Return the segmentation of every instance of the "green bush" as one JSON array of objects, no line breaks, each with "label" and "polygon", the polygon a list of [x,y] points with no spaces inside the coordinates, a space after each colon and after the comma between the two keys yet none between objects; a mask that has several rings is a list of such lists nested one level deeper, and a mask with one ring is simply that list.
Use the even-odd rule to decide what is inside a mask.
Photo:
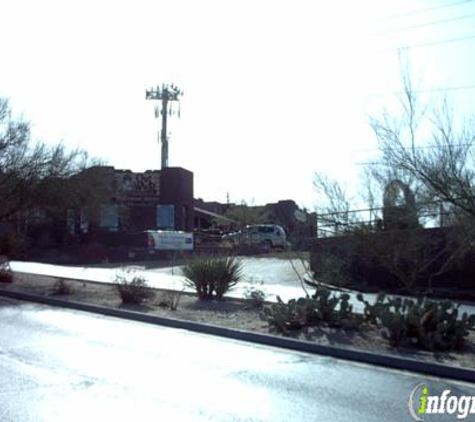
[{"label": "green bush", "polygon": [[146,279],[140,276],[134,276],[131,280],[125,275],[116,275],[116,286],[122,300],[123,304],[141,304],[144,300],[154,298],[155,292],[147,284]]},{"label": "green bush", "polygon": [[200,299],[216,299],[221,300],[224,294],[234,287],[238,282],[242,275],[242,261],[233,256],[227,256],[212,255],[193,258],[182,268],[182,272],[185,278],[186,285],[195,289]]},{"label": "green bush", "polygon": [[394,346],[410,346],[432,351],[445,351],[463,348],[465,337],[469,334],[469,330],[475,330],[475,315],[469,315],[465,313],[459,318],[459,306],[449,301],[433,301],[422,297],[416,300],[388,297],[382,294],[378,296],[375,303],[371,304],[364,300],[361,294],[356,298],[365,304],[365,315],[367,320],[377,325],[381,324],[383,328],[382,335],[389,340],[390,344]]},{"label": "green bush", "polygon": [[13,273],[10,266],[8,259],[4,257],[0,257],[0,282],[3,283],[12,283],[13,281]]}]

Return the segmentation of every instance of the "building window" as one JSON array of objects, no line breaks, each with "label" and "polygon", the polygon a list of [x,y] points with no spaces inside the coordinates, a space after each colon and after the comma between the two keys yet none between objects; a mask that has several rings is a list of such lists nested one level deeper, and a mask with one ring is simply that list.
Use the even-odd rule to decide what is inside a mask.
[{"label": "building window", "polygon": [[110,204],[105,206],[101,207],[100,218],[99,226],[106,229],[110,231],[117,232],[119,229],[119,209],[118,205],[114,204]]},{"label": "building window", "polygon": [[157,205],[157,214],[156,212],[157,220],[157,228],[164,230],[175,230],[175,220],[174,205]]}]

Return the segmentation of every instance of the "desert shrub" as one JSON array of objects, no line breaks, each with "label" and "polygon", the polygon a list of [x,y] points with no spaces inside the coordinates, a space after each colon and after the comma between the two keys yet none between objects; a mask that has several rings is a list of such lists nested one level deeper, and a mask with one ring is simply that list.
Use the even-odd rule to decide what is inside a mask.
[{"label": "desert shrub", "polygon": [[469,334],[469,330],[475,330],[475,315],[469,315],[465,313],[459,318],[459,306],[449,301],[434,301],[423,298],[413,299],[393,298],[382,294],[377,297],[375,303],[371,304],[364,299],[362,295],[358,295],[357,299],[365,304],[364,314],[367,320],[378,325],[382,325],[382,336],[387,339],[394,346],[410,346],[432,351],[441,351],[456,350],[463,347],[465,337]]},{"label": "desert shrub", "polygon": [[9,283],[13,282],[13,273],[11,269],[10,264],[7,258],[5,257],[0,257],[0,282],[3,283]]},{"label": "desert shrub", "polygon": [[260,282],[257,286],[254,285],[246,287],[246,288],[243,295],[245,299],[249,301],[253,307],[262,307],[267,296],[267,293],[266,293],[262,290],[260,286],[262,286],[264,282]]},{"label": "desert shrub", "polygon": [[0,236],[0,254],[6,256],[7,256],[11,259],[14,257],[19,255],[24,249],[24,240],[19,235],[8,233],[10,234],[4,234]]},{"label": "desert shrub", "polygon": [[53,285],[53,294],[58,295],[69,295],[71,292],[71,288],[69,284],[67,284],[66,280],[62,278],[58,278]]},{"label": "desert shrub", "polygon": [[159,306],[164,308],[168,308],[173,311],[178,309],[178,308],[183,290],[181,291],[171,290],[163,293],[161,295],[158,301]]},{"label": "desert shrub", "polygon": [[321,324],[325,324],[332,327],[338,327],[348,329],[355,329],[359,327],[363,321],[361,317],[354,313],[352,305],[349,303],[350,297],[346,292],[339,295],[333,294],[330,290],[323,287],[318,287],[313,297],[308,297],[296,299],[292,299],[285,303],[278,297],[276,303],[265,308],[261,314],[261,319],[267,321],[271,330],[275,330],[279,332],[284,332],[291,330],[299,329],[310,326],[317,326]]},{"label": "desert shrub", "polygon": [[323,252],[315,255],[312,260],[314,270],[311,278],[318,283],[337,286],[345,286],[350,279],[348,271],[348,265],[347,261],[339,257],[328,252]]},{"label": "desert shrub", "polygon": [[116,275],[116,286],[122,301],[125,304],[140,304],[145,300],[154,297],[155,293],[152,289],[148,286],[147,281],[144,277],[138,276],[129,277],[128,275],[124,275]]},{"label": "desert shrub", "polygon": [[200,299],[216,299],[221,300],[224,294],[234,287],[240,279],[242,274],[242,261],[233,256],[208,255],[210,256],[202,256],[191,259],[182,269],[186,285],[195,289]]}]

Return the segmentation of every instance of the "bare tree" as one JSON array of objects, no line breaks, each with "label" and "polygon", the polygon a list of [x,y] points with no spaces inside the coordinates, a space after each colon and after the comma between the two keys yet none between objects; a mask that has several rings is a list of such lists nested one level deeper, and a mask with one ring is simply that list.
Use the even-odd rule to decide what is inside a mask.
[{"label": "bare tree", "polygon": [[[81,185],[76,178],[72,177],[91,165],[99,162],[89,160],[86,153],[80,150],[67,150],[63,144],[58,144],[51,146],[32,140],[29,122],[13,117],[8,100],[0,98],[0,201],[2,205],[0,209],[0,221],[4,221],[36,207],[61,209],[77,204],[79,200],[85,200],[84,195],[76,195],[79,191],[83,192],[86,188],[84,181]],[[96,189],[95,183],[87,183],[92,198]]]},{"label": "bare tree", "polygon": [[[475,133],[472,119],[461,125],[456,125],[453,113],[446,100],[430,108],[421,103],[408,72],[402,71],[403,94],[399,97],[400,113],[384,110],[379,117],[370,117],[370,124],[375,134],[382,157],[380,162],[365,169],[360,196],[370,209],[378,208],[377,197],[382,198],[385,188],[394,180],[407,187],[415,199],[415,209],[421,224],[409,229],[390,231],[376,235],[372,230],[346,230],[346,234],[355,234],[355,249],[361,252],[358,262],[381,268],[388,273],[410,292],[414,293],[421,285],[431,289],[434,280],[452,268],[473,248],[475,207],[474,163],[473,148]],[[336,182],[317,176],[317,187],[327,198],[325,212],[335,214],[337,222],[342,214],[355,229],[363,227],[362,218],[350,217],[350,202]],[[444,225],[450,223],[451,228],[432,236],[423,227],[434,220],[434,216],[442,210],[451,216],[445,218]]]},{"label": "bare tree", "polygon": [[354,206],[354,198],[350,198],[344,186],[338,181],[321,172],[315,172],[313,182],[313,186],[317,194],[318,202],[316,207],[319,229],[324,232],[342,233],[346,233],[361,222],[358,214],[350,212]]},{"label": "bare tree", "polygon": [[326,200],[319,206],[320,212],[334,213],[339,212],[343,214],[347,213],[350,210],[351,200],[348,196],[346,190],[338,181],[334,180],[322,173],[315,173],[314,178],[313,185],[317,193]]},{"label": "bare tree", "polygon": [[455,210],[471,217],[475,217],[474,151],[475,131],[473,118],[456,127],[453,113],[446,100],[432,108],[430,112],[420,104],[417,94],[413,89],[408,74],[403,74],[403,89],[404,95],[400,98],[401,114],[395,117],[385,110],[380,117],[372,117],[369,122],[376,136],[384,165],[396,171],[404,172],[424,188],[426,197],[445,202]]}]

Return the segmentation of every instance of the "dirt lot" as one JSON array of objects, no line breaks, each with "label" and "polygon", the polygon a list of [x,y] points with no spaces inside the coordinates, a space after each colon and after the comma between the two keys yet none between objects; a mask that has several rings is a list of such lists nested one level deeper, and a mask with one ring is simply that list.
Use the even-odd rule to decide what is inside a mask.
[{"label": "dirt lot", "polygon": [[[57,289],[58,278],[17,273],[12,284],[0,284],[0,289],[17,290],[42,295],[50,295],[59,297],[63,299],[91,303],[103,306],[122,307],[165,317],[201,322],[209,324],[263,333],[269,333],[268,324],[259,318],[260,309],[248,301],[236,299],[231,299],[219,302],[199,301],[195,295],[187,294],[181,294],[178,309],[174,310],[169,309],[170,300],[178,298],[176,294],[157,289],[155,298],[147,301],[143,306],[122,306],[120,297],[115,287],[107,284],[72,280],[64,280],[70,293],[59,295]],[[347,331],[323,327],[316,327],[297,333],[293,337],[317,342],[318,344],[365,350],[378,353],[400,355],[414,359],[443,363],[447,365],[460,366],[475,369],[475,333],[471,332],[465,350],[455,353],[435,353],[392,348],[381,336],[377,328],[366,327],[358,331]]]}]

